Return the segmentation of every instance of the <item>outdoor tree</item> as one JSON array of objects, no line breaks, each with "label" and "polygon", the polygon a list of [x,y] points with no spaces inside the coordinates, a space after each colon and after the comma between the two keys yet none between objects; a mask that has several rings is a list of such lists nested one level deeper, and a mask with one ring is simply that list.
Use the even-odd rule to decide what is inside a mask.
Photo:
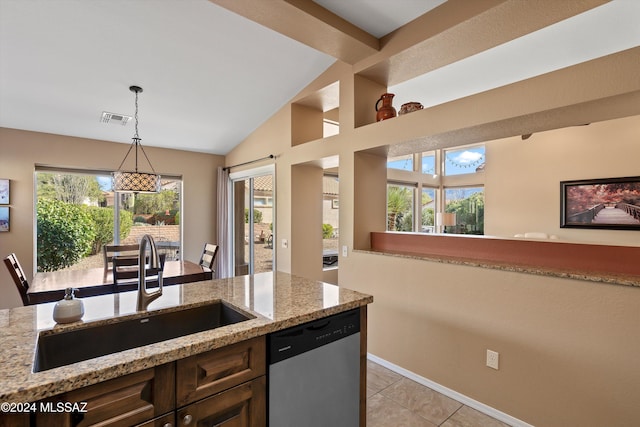
[{"label": "outdoor tree", "polygon": [[39,199],[42,198],[58,200],[67,203],[78,205],[84,204],[88,202],[97,203],[103,199],[103,195],[98,182],[95,176],[76,174],[48,173],[38,173],[38,191],[37,195]]},{"label": "outdoor tree", "polygon": [[165,189],[156,194],[136,194],[133,206],[133,214],[149,214],[157,212],[173,210],[180,208],[177,205],[179,199],[178,194],[175,190]]},{"label": "outdoor tree", "polygon": [[398,228],[405,228],[401,226],[403,216],[407,214],[411,214],[412,197],[412,193],[410,189],[406,187],[394,186],[388,186],[387,203],[387,210],[388,230],[393,231],[402,231]]},{"label": "outdoor tree", "polygon": [[461,226],[463,233],[480,234],[484,234],[484,192],[477,192],[467,197],[455,200],[451,200],[446,207],[446,212],[456,212],[456,223]]}]

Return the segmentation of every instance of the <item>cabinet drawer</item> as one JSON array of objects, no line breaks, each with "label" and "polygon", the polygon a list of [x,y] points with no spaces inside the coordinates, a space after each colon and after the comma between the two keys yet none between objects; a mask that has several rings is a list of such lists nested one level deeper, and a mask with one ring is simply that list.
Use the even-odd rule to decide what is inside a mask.
[{"label": "cabinet drawer", "polygon": [[135,427],[172,427],[176,426],[175,419],[175,411],[165,415],[146,422],[138,425]]},{"label": "cabinet drawer", "polygon": [[177,411],[177,426],[192,426],[241,427],[266,427],[266,377],[262,376],[253,380],[185,407]]},{"label": "cabinet drawer", "polygon": [[52,408],[59,404],[76,403],[80,404],[86,412],[80,413],[58,412],[37,412],[37,426],[88,426],[96,424],[103,426],[130,426],[138,424],[172,411],[175,407],[175,364],[170,363],[72,391],[47,400]]},{"label": "cabinet drawer", "polygon": [[176,384],[176,402],[178,407],[183,406],[253,379],[265,374],[266,368],[266,356],[265,337],[262,336],[190,357],[177,361]]}]

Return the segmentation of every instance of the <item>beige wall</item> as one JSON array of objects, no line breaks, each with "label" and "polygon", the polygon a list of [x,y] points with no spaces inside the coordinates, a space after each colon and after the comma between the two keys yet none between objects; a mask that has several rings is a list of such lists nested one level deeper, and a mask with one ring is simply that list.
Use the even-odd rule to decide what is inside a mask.
[{"label": "beige wall", "polygon": [[[640,155],[637,136],[640,110],[640,81],[636,78],[640,49],[635,49],[379,123],[372,123],[375,112],[368,100],[379,86],[363,84],[352,68],[338,62],[291,101],[306,99],[339,80],[340,92],[340,135],[292,146],[291,108],[288,104],[226,157],[229,165],[276,153],[277,238],[289,238],[289,249],[277,248],[277,269],[318,277],[315,267],[295,263],[290,251],[297,246],[294,228],[304,210],[297,207],[291,170],[296,164],[321,169],[327,159],[339,158],[340,196],[340,246],[348,246],[348,256],[339,260],[339,285],[374,295],[375,301],[369,310],[369,352],[535,426],[570,426],[635,425],[640,418],[638,404],[640,336],[635,330],[639,319],[640,289],[634,288],[405,259],[351,250],[368,247],[368,232],[384,230],[386,171],[383,164],[388,150],[396,150],[396,154],[489,141],[486,182],[488,227],[492,234],[508,236],[525,231],[548,231],[572,241],[600,240],[608,243],[637,244],[638,234],[632,231],[588,231],[559,229],[559,180],[639,174],[634,162]],[[504,205],[513,193],[508,187],[513,182],[526,187],[543,201],[537,213],[528,216]],[[500,352],[501,369],[496,371],[484,366],[486,348]],[[623,160],[614,155],[607,147],[626,149]],[[513,217],[527,217],[526,230]],[[525,144],[518,135],[535,132]],[[498,174],[498,163],[506,167],[506,176]],[[546,165],[560,168],[549,174]]]},{"label": "beige wall", "polygon": [[638,161],[640,129],[640,115],[621,119],[594,123],[588,126],[577,126],[533,134],[529,139],[523,141],[520,136],[491,141],[486,144],[487,166],[485,172],[485,234],[509,238],[516,234],[536,231],[557,235],[562,241],[595,243],[615,245],[640,246],[640,237],[636,231],[591,230],[560,228],[560,181],[617,177],[639,176],[640,172]]},{"label": "beige wall", "polygon": [[[628,287],[546,277],[353,252],[347,262],[340,260],[340,282],[348,287],[374,295],[374,302],[369,309],[369,351],[375,355],[535,426],[636,426],[640,416],[638,405],[640,374],[637,357],[640,347],[637,329],[640,289]],[[486,348],[500,353],[500,371],[485,367]]]},{"label": "beige wall", "polygon": [[[11,232],[0,234],[0,255],[3,259],[10,252],[16,253],[30,281],[34,267],[34,172],[36,164],[61,167],[101,170],[112,170],[118,167],[128,149],[127,145],[101,141],[10,129],[0,128],[0,177],[11,179]],[[184,213],[182,217],[183,229],[184,259],[198,261],[205,241],[216,241],[215,220],[217,166],[223,165],[224,157],[207,154],[157,148],[144,146],[156,172],[182,176]],[[22,305],[7,269],[3,265],[0,269],[0,309]]]}]

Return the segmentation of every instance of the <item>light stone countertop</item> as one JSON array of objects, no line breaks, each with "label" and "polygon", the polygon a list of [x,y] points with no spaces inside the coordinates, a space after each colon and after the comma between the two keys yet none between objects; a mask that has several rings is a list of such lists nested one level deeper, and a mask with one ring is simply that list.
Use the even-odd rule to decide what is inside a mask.
[{"label": "light stone countertop", "polygon": [[[0,402],[30,402],[169,362],[317,319],[372,303],[374,297],[326,283],[314,281],[280,272],[198,282],[164,287],[162,297],[151,303],[146,312],[136,312],[136,291],[87,298],[83,299],[85,314],[82,321],[57,326],[51,318],[55,302],[0,311],[0,398]],[[150,312],[172,311],[220,300],[256,317],[250,320],[77,363],[36,373],[32,371],[36,343],[39,332],[78,329],[86,326],[108,323],[128,318],[144,317]]]}]

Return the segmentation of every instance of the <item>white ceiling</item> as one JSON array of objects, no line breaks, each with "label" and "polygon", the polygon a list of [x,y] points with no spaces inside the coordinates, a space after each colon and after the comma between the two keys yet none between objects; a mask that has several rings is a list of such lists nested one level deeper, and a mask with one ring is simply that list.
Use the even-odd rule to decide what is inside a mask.
[{"label": "white ceiling", "polygon": [[446,0],[399,0],[394,1],[384,0],[313,0],[313,1],[369,33],[378,39],[438,6],[446,2]]},{"label": "white ceiling", "polygon": [[[204,0],[0,0],[0,126],[127,143],[131,141],[134,127],[99,123],[102,111],[133,115],[134,95],[127,88],[134,83],[145,90],[140,96],[140,135],[145,145],[219,154],[227,153],[334,62],[333,58]],[[395,105],[418,100],[426,106],[438,104],[611,53],[640,45],[640,0],[615,0],[610,3],[516,40],[390,88],[396,94]],[[377,37],[386,34],[443,2],[439,0],[314,0]]]},{"label": "white ceiling", "polygon": [[204,0],[0,0],[0,126],[129,143],[133,134],[133,127],[99,123],[102,111],[134,115],[134,94],[127,89],[134,83],[145,90],[139,97],[139,132],[143,145],[175,148],[219,154],[227,153],[330,65],[334,59]]}]

